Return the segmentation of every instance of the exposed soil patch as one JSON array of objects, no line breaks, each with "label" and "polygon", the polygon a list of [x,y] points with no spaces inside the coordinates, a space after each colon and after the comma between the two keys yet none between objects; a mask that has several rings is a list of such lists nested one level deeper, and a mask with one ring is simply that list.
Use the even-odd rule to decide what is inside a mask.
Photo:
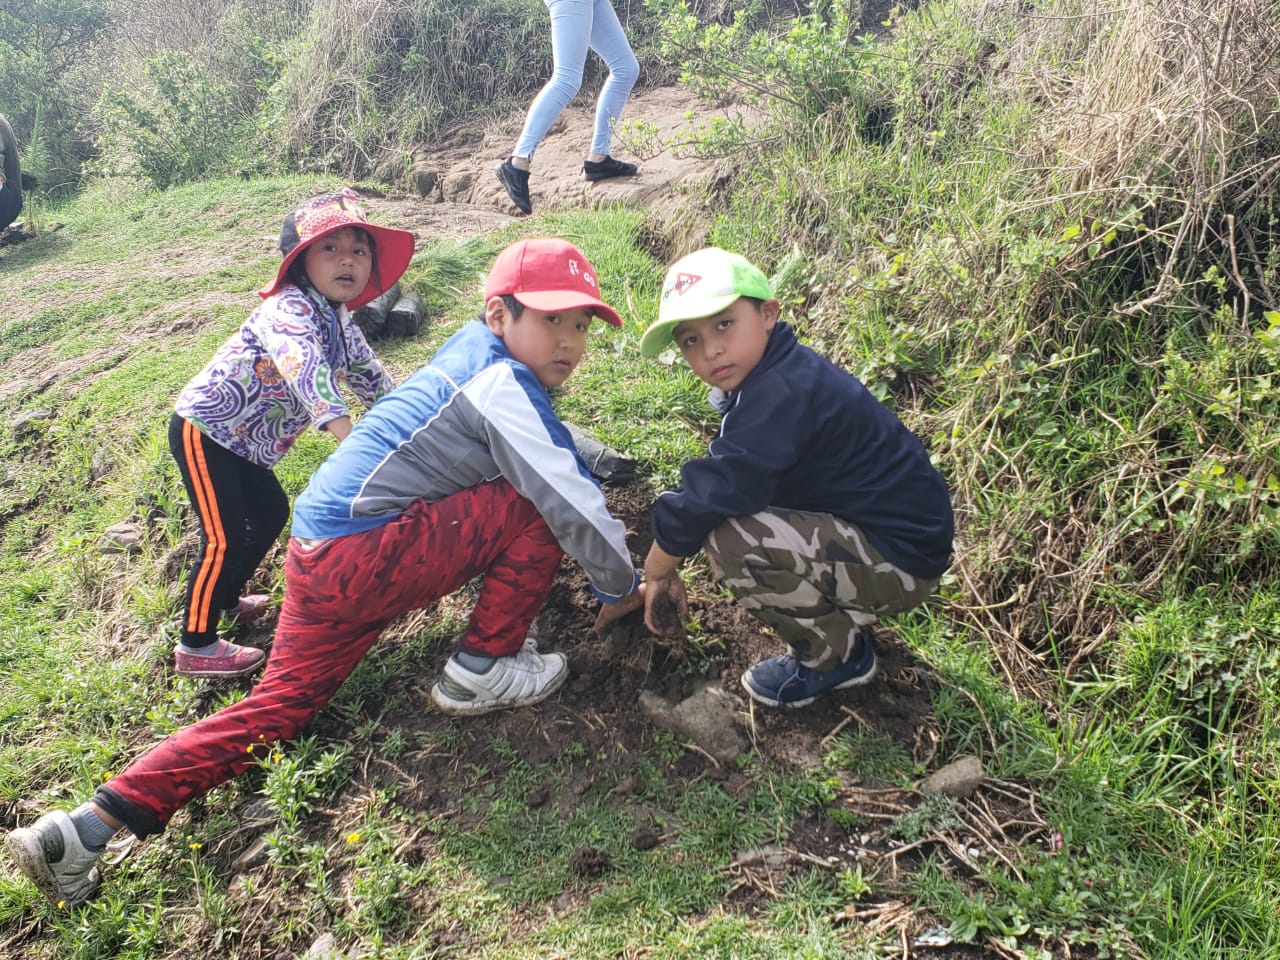
[{"label": "exposed soil patch", "polygon": [[[623,117],[625,133],[613,149],[619,158],[639,163],[639,175],[588,183],[583,176],[583,161],[589,152],[595,103],[589,94],[580,94],[559,116],[533,158],[530,192],[535,213],[560,208],[616,203],[652,209],[674,195],[687,197],[691,186],[701,185],[713,172],[712,166],[694,156],[682,143],[713,119],[751,113],[739,104],[708,105],[680,87],[658,87],[639,91],[629,100]],[[490,213],[519,215],[494,173],[494,167],[510,154],[523,123],[523,116],[514,116],[478,138],[435,147],[418,155],[409,179],[425,201],[448,209],[450,223],[457,206],[472,206]],[[642,145],[626,137],[625,126],[630,121],[654,133]],[[633,151],[639,145],[641,156]]]},{"label": "exposed soil patch", "polygon": [[[426,693],[451,651],[439,645],[423,656],[418,679],[399,682],[419,710],[383,714],[356,776],[334,807],[308,824],[317,841],[331,844],[358,823],[372,790],[395,788],[396,802],[435,824],[415,832],[401,845],[409,862],[431,862],[438,825],[449,822],[466,831],[484,827],[488,807],[474,799],[512,774],[514,764],[525,764],[547,775],[524,799],[528,808],[570,817],[588,793],[602,793],[632,820],[630,841],[635,850],[660,852],[685,828],[670,810],[651,809],[642,802],[633,759],[653,746],[658,732],[636,706],[644,690],[677,699],[710,683],[722,687],[757,762],[723,765],[691,742],[665,772],[673,787],[708,779],[738,801],[750,797],[765,769],[818,767],[841,731],[856,729],[880,736],[929,770],[942,763],[935,753],[941,738],[931,712],[937,678],[886,628],[879,629],[879,676],[869,685],[845,690],[798,711],[760,708],[744,694],[737,679],[749,663],[781,651],[783,645],[728,599],[707,591],[691,593],[691,611],[702,626],[696,639],[672,641],[650,635],[635,612],[601,638],[591,632],[597,605],[576,562],[565,558],[547,604],[534,627],[541,648],[567,654],[573,675],[557,695],[533,707],[462,720],[434,712]],[[752,915],[767,909],[788,879],[818,870],[862,870],[889,899],[852,903],[834,921],[913,938],[942,920],[916,913],[907,894],[906,879],[928,855],[959,876],[976,876],[978,864],[1000,846],[1043,844],[1051,856],[1049,828],[1038,819],[1032,792],[1018,785],[988,780],[951,820],[929,822],[925,796],[916,790],[863,782],[836,768],[839,785],[824,808],[815,807],[792,824],[784,844],[740,852],[725,869],[730,884],[724,908]],[[628,526],[630,547],[639,559],[648,547],[651,491],[637,484],[605,489],[611,510]],[[471,591],[465,591],[393,625],[370,658],[385,657],[438,616],[464,616]],[[589,886],[603,881],[614,867],[611,852],[584,843],[570,857],[570,873]],[[209,854],[228,864],[243,854],[254,834],[210,838]],[[351,741],[354,722],[326,712],[316,726],[324,736]],[[590,891],[573,885],[549,905],[554,914],[576,909],[588,901]],[[266,930],[242,929],[248,957],[272,957]],[[380,753],[388,737],[422,746],[390,761]],[[979,946],[954,944],[945,953],[952,958],[995,956]],[[250,641],[269,644],[270,621],[255,626]],[[460,929],[445,935],[452,945],[465,949],[468,933]],[[919,837],[900,832],[913,815],[920,818]],[[208,710],[223,686],[210,684]],[[197,806],[179,817],[205,818]],[[329,872],[341,885],[342,865]]]}]

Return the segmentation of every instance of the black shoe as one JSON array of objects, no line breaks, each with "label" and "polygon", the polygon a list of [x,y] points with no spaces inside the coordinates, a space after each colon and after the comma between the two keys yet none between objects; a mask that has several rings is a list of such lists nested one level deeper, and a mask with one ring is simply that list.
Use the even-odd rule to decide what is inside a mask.
[{"label": "black shoe", "polygon": [[495,169],[496,174],[514,205],[524,214],[529,214],[533,211],[528,187],[530,172],[517,167],[508,160],[504,160]]},{"label": "black shoe", "polygon": [[583,169],[586,180],[593,182],[609,178],[623,176],[633,176],[637,174],[638,168],[636,164],[616,160],[607,154],[604,159],[600,161],[584,160]]}]

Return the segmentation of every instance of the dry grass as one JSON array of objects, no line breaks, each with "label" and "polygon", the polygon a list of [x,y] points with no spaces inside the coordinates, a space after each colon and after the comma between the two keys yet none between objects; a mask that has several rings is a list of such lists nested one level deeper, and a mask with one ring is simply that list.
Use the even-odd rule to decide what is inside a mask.
[{"label": "dry grass", "polygon": [[480,6],[450,4],[444,0],[318,0],[311,7],[306,42],[288,68],[284,81],[282,127],[276,138],[295,157],[355,176],[377,168],[389,173],[417,145],[434,141],[449,129],[481,120],[516,100],[529,97],[549,68],[549,27],[535,6],[503,4]]},{"label": "dry grass", "polygon": [[[1031,6],[1012,0],[974,0],[968,7],[976,59],[942,66],[932,104],[985,81],[980,103],[1033,105],[1034,115],[1011,163],[972,173],[990,179],[1001,208],[953,249],[968,252],[954,270],[978,280],[973,296],[939,312],[927,297],[919,305],[959,372],[982,371],[971,390],[949,383],[945,402],[920,414],[927,433],[947,439],[943,453],[957,498],[961,534],[952,568],[961,580],[948,614],[989,643],[1012,690],[1033,699],[1051,700],[1055,683],[1114,642],[1128,617],[1118,597],[1156,599],[1172,585],[1265,581],[1277,572],[1272,539],[1257,530],[1258,550],[1239,549],[1245,533],[1268,509],[1275,455],[1270,406],[1244,398],[1271,367],[1253,343],[1263,311],[1280,306],[1274,286],[1280,245],[1269,208],[1280,171],[1280,29],[1270,0],[1196,0],[1174,5],[1148,0],[1051,0]],[[1219,500],[1196,471],[1215,462],[1242,487]],[[1043,243],[1033,281],[1009,248],[1009,237]],[[1075,224],[1081,239],[1062,246],[1062,230]],[[1114,242],[1088,243],[1114,226]]]},{"label": "dry grass", "polygon": [[[1158,282],[1144,298],[1123,308],[1129,315],[1167,301],[1178,288],[1178,265],[1213,244],[1224,244],[1230,251],[1231,271],[1246,298],[1253,295],[1241,274],[1259,264],[1260,241],[1241,226],[1243,209],[1269,192],[1280,173],[1278,118],[1280,114],[1280,32],[1274,3],[1264,0],[1193,0],[1175,5],[1151,0],[1064,0],[1048,7],[1042,32],[1029,34],[1045,43],[1022,48],[1029,62],[1013,65],[1016,72],[1045,79],[1039,64],[1055,62],[1052,47],[1088,49],[1077,74],[1054,77],[1057,90],[1056,119],[1046,130],[1046,144],[1063,170],[1067,188],[1088,194],[1117,190],[1135,200],[1162,202],[1168,212],[1159,219],[1167,237],[1166,256]],[[1271,308],[1277,304],[1271,290],[1263,288]]]}]

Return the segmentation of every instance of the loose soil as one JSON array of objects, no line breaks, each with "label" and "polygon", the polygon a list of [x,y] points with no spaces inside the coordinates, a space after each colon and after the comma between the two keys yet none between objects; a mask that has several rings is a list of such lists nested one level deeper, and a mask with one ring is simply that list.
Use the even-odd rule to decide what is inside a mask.
[{"label": "loose soil", "polygon": [[[317,843],[329,845],[358,826],[374,790],[394,788],[397,803],[430,821],[401,845],[409,862],[430,862],[436,837],[445,822],[464,830],[483,828],[486,810],[470,799],[500,785],[516,762],[551,772],[526,801],[531,809],[546,807],[568,817],[588,793],[604,791],[633,820],[632,847],[645,851],[673,844],[687,827],[673,811],[650,808],[638,801],[634,762],[661,735],[636,706],[644,690],[677,700],[710,683],[724,689],[750,748],[740,764],[721,764],[691,741],[665,773],[677,796],[682,785],[705,778],[737,800],[750,796],[766,770],[811,771],[820,766],[832,741],[846,730],[874,734],[902,748],[923,770],[939,766],[942,736],[931,710],[939,679],[886,627],[878,630],[878,676],[866,685],[841,691],[800,710],[762,708],[743,692],[738,679],[748,664],[781,651],[784,645],[730,600],[714,592],[691,592],[690,617],[701,625],[697,639],[664,640],[647,632],[637,611],[598,637],[592,631],[597,606],[579,565],[566,557],[533,631],[541,649],[566,653],[572,674],[562,690],[540,705],[463,720],[436,712],[427,694],[452,650],[441,644],[423,656],[417,678],[386,687],[387,699],[402,693],[417,709],[379,715],[376,735],[356,760],[360,771],[332,806],[311,819],[306,829]],[[724,908],[752,916],[767,909],[786,880],[815,870],[860,869],[875,880],[879,900],[849,904],[833,921],[909,939],[947,924],[945,919],[917,912],[906,894],[906,880],[927,855],[957,877],[972,877],[997,844],[1050,844],[1049,828],[1036,815],[1034,794],[1018,784],[987,780],[962,807],[958,821],[912,843],[894,836],[894,823],[926,801],[918,789],[863,782],[839,769],[831,803],[800,816],[781,845],[741,851],[725,869],[732,880]],[[237,889],[235,862],[275,823],[255,800],[242,808],[242,826],[218,837],[208,836],[208,824],[196,824],[208,857],[222,864],[220,872]],[[640,482],[605,489],[610,509],[627,526],[629,546],[639,562],[650,543],[649,514],[653,492]],[[577,879],[548,909],[558,914],[584,905],[593,885],[614,870],[610,853],[585,844],[573,852],[569,867]],[[468,589],[392,626],[370,655],[373,665],[441,617],[464,618],[475,590]],[[242,927],[242,957],[287,958],[295,954],[269,946],[270,908]],[[320,736],[342,742],[359,740],[353,725],[327,711],[315,725]],[[944,954],[950,959],[1009,955],[980,945],[952,944]],[[462,925],[443,934],[438,945],[465,949],[470,933]],[[388,736],[416,747],[393,761],[379,754]],[[269,646],[271,619],[253,626],[246,642]],[[225,684],[209,684],[202,712],[225,693]],[[548,907],[533,908],[525,920],[532,929]],[[178,814],[200,822],[208,813],[196,807]],[[328,870],[335,889],[343,886],[341,866]],[[833,808],[848,812],[848,824],[829,815]],[[564,758],[569,744],[580,745],[570,763]],[[434,905],[426,900],[413,908],[429,912]],[[291,897],[302,891],[276,890],[276,896]],[[1076,948],[1070,957],[1092,957]]]}]

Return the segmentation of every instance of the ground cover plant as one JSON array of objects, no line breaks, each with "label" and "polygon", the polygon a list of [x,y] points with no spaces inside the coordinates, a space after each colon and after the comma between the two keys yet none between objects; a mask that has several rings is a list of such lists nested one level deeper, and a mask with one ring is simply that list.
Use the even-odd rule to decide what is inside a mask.
[{"label": "ground cover plant", "polygon": [[[803,712],[753,711],[734,686],[742,666],[775,647],[698,571],[687,641],[660,643],[633,623],[595,639],[582,579],[566,564],[538,630],[572,658],[574,677],[560,696],[532,710],[466,723],[429,713],[424,695],[469,607],[465,593],[396,625],[301,741],[281,745],[258,770],[210,795],[112,869],[101,896],[75,912],[53,910],[8,868],[0,873],[0,955],[19,957],[295,957],[329,942],[329,956],[446,957],[1270,956],[1277,953],[1275,668],[1280,602],[1276,592],[1275,221],[1277,36],[1265,4],[1051,1],[1040,4],[942,2],[894,15],[891,38],[863,41],[860,7],[808,7],[766,38],[763,18],[655,4],[665,70],[685,69],[709,97],[749,97],[771,117],[765,127],[717,126],[683,145],[727,163],[706,203],[709,239],[741,250],[768,267],[808,341],[850,366],[923,437],[951,483],[960,525],[954,564],[936,603],[882,633],[883,681]],[[0,423],[0,784],[6,829],[80,797],[148,744],[248,688],[171,677],[161,627],[176,611],[179,573],[193,540],[161,429],[174,393],[243,315],[276,260],[270,248],[282,201],[340,181],[315,175],[212,181],[155,193],[103,180],[54,213],[67,226],[1,252],[0,391],[10,412]],[[431,237],[405,278],[431,300],[431,324],[416,338],[378,346],[402,377],[475,310],[483,266],[507,239],[536,232],[567,235],[591,255],[629,325],[600,335],[558,404],[565,417],[642,461],[643,482],[609,492],[643,555],[649,499],[716,428],[689,372],[637,359],[637,332],[651,316],[669,235],[641,209],[557,210],[482,236]],[[729,765],[645,719],[640,693],[678,697],[710,681],[729,691],[749,751]],[[922,794],[920,780],[960,755],[978,755],[988,776],[969,800]],[[281,476],[295,494],[329,448],[313,434],[290,455]],[[413,224],[415,200],[369,198],[381,222]],[[133,552],[102,552],[103,531],[124,520],[140,533]],[[260,570],[261,587],[280,591],[278,554]]]}]

